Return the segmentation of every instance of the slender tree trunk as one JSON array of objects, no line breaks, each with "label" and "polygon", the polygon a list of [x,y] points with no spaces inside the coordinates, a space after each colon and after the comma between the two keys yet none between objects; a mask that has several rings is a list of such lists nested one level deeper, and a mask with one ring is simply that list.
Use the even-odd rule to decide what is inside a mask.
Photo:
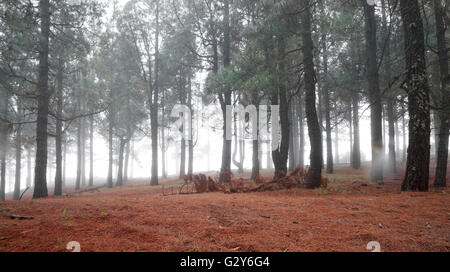
[{"label": "slender tree trunk", "polygon": [[8,146],[8,125],[4,120],[8,120],[8,110],[9,96],[6,90],[0,84],[0,117],[2,117],[0,120],[0,200],[5,200],[6,180],[6,157]]},{"label": "slender tree trunk", "polygon": [[396,158],[395,143],[395,123],[394,108],[394,104],[391,99],[389,99],[387,107],[388,115],[389,135],[389,161],[390,171],[392,174],[396,174],[397,172]]},{"label": "slender tree trunk", "polygon": [[302,7],[303,11],[301,15],[301,34],[303,42],[302,52],[303,52],[305,91],[305,108],[311,148],[310,161],[310,166],[305,183],[305,188],[316,188],[320,186],[321,182],[322,160],[323,162],[322,149],[322,141],[321,132],[317,116],[315,101],[315,73],[313,59],[313,44],[311,30],[311,18],[310,7],[311,1],[307,0],[302,1],[303,6]]},{"label": "slender tree trunk", "polygon": [[[225,176],[223,175],[226,171],[230,171],[231,165],[231,140],[226,140],[226,106],[231,104],[231,90],[227,90],[223,95],[219,93],[219,99],[221,106],[223,118],[223,140],[222,159],[220,180],[223,181],[225,180]],[[223,22],[224,26],[223,43],[223,62],[225,68],[231,65],[231,48],[230,19],[229,10],[230,12],[229,4],[229,0],[224,0],[224,13]],[[217,49],[215,54],[217,58]],[[217,63],[218,61],[214,61]]]},{"label": "slender tree trunk", "polygon": [[400,134],[399,130],[398,117],[395,122],[395,144],[396,154],[400,154],[400,140],[399,136]]},{"label": "slender tree trunk", "polygon": [[[287,163],[289,147],[289,135],[290,131],[289,118],[289,107],[287,97],[286,79],[285,60],[285,42],[284,37],[281,36],[277,38],[278,60],[277,79],[278,93],[273,96],[272,100],[273,106],[278,104],[278,97],[279,99],[279,114],[281,126],[281,141],[279,147],[275,150],[272,151],[272,155],[273,161],[275,167],[275,171],[274,178],[280,178],[284,177],[287,173]],[[273,122],[277,122],[279,121],[274,119]]]},{"label": "slender tree trunk", "polygon": [[49,62],[48,58],[49,54],[50,17],[50,5],[49,0],[40,0],[39,5],[41,24],[41,35],[39,41],[39,72],[37,89],[38,97],[38,110],[37,115],[36,138],[35,180],[35,184],[33,198],[40,198],[49,196],[48,195],[46,175],[47,167],[47,126],[48,122],[49,100],[48,80],[49,68]]},{"label": "slender tree trunk", "polygon": [[[188,174],[193,174],[193,166],[194,156],[193,131],[193,127],[191,124],[190,130],[191,140],[188,140]],[[192,124],[193,119],[193,115],[192,98],[192,92],[191,77],[189,74],[188,81],[188,106],[190,110],[191,114],[191,122]]]},{"label": "slender tree trunk", "polygon": [[131,142],[129,139],[126,144],[125,151],[124,168],[123,172],[124,170],[123,178],[124,182],[128,181],[128,172],[129,164],[130,150],[130,146]]},{"label": "slender tree trunk", "polygon": [[407,151],[406,142],[406,125],[405,114],[407,113],[404,113],[402,117],[402,128],[403,132],[402,135],[403,141],[402,158],[402,163],[405,163],[406,161],[406,155]]},{"label": "slender tree trunk", "polygon": [[337,114],[335,116],[335,140],[334,138],[335,146],[335,163],[338,164],[340,163],[339,150],[339,124]]},{"label": "slender tree trunk", "polygon": [[65,188],[66,186],[66,181],[67,159],[67,148],[68,142],[67,144],[67,140],[65,137],[64,142],[63,160],[63,170],[62,183],[62,187]]},{"label": "slender tree trunk", "polygon": [[366,0],[362,0],[364,6],[365,28],[366,49],[367,65],[367,75],[368,81],[371,118],[371,130],[372,152],[372,158],[371,181],[378,182],[383,180],[383,147],[382,114],[381,97],[379,85],[379,81],[377,57],[377,35],[375,15],[375,9],[373,5],[369,5]]},{"label": "slender tree trunk", "polygon": [[27,176],[26,185],[27,187],[31,187],[32,174],[31,165],[31,147],[28,147],[27,150]]},{"label": "slender tree trunk", "polygon": [[131,158],[130,169],[130,173],[129,178],[134,178],[134,164],[135,158],[134,145],[134,141],[131,141],[131,148],[130,146],[131,150],[130,153]]},{"label": "slender tree trunk", "polygon": [[122,137],[119,142],[119,146],[118,163],[117,179],[116,184],[118,186],[122,186],[123,184],[123,175],[124,157],[124,150],[126,143],[126,142]]},{"label": "slender tree trunk", "polygon": [[152,149],[151,185],[154,186],[158,185],[158,107],[158,101],[159,79],[159,9],[160,5],[159,0],[156,0],[156,14],[155,19],[156,23],[155,40],[155,76],[153,92],[153,98],[151,110],[151,127]]},{"label": "slender tree trunk", "polygon": [[82,165],[82,156],[81,131],[81,119],[80,119],[76,122],[78,122],[77,126],[77,170],[75,184],[75,190],[79,190],[81,186],[81,181],[82,169],[81,171]]},{"label": "slender tree trunk", "polygon": [[[236,117],[233,118],[234,125],[234,129],[235,133],[234,138],[235,138],[234,145],[234,149],[232,157],[232,161],[235,166],[238,167],[238,173],[242,173],[244,172],[243,165],[243,161],[244,157],[243,152],[243,139],[240,138],[242,137],[238,137],[237,122]],[[237,152],[239,152],[239,161],[236,160]]]},{"label": "slender tree trunk", "polygon": [[[15,178],[14,191],[13,196],[13,200],[19,200],[20,195],[21,181],[21,171],[22,139],[22,125],[18,123],[16,131],[15,147],[16,149],[16,161]],[[23,113],[22,112],[22,108],[19,100],[18,105],[19,103],[18,107],[17,112],[20,117]]]},{"label": "slender tree trunk", "polygon": [[[266,163],[267,169],[271,169],[272,167],[272,160],[271,156],[272,152],[271,151],[272,149],[270,140],[267,140],[266,143]],[[267,135],[271,135],[270,134],[269,122],[270,118],[268,114],[267,119],[268,117],[266,129],[267,133]]]},{"label": "slender tree trunk", "polygon": [[[180,163],[179,178],[182,179],[186,174],[185,170],[186,154],[186,141],[185,139],[181,139],[180,146],[181,150],[180,157]],[[184,133],[183,130],[182,133]],[[184,126],[183,129],[184,131]]]},{"label": "slender tree trunk", "polygon": [[[334,171],[333,162],[332,141],[331,132],[332,134],[331,127],[331,120],[330,113],[331,109],[330,104],[330,91],[328,87],[328,55],[326,41],[326,33],[322,33],[322,38],[323,62],[323,69],[324,77],[323,90],[325,109],[326,134],[327,156],[327,173],[332,174]],[[325,29],[321,30],[325,32]]]},{"label": "slender tree trunk", "polygon": [[298,111],[299,119],[299,136],[300,140],[299,149],[299,160],[298,164],[301,168],[305,166],[304,160],[305,146],[305,142],[304,123],[304,101],[300,95],[299,102],[299,107]]},{"label": "slender tree trunk", "polygon": [[[85,118],[82,118],[81,121],[81,183],[83,187],[86,186],[86,123]],[[83,113],[84,111],[84,105],[83,107]],[[84,97],[83,99],[83,104],[84,102]]]},{"label": "slender tree trunk", "polygon": [[93,186],[94,184],[94,117],[92,114],[89,118],[90,127],[89,132],[89,142],[90,140],[89,147],[89,186]]},{"label": "slender tree trunk", "polygon": [[252,130],[256,129],[257,133],[257,139],[252,141],[252,170],[251,179],[254,180],[259,176],[260,168],[260,158],[259,137],[259,111],[258,94],[255,92],[253,92],[251,98],[252,96],[252,102],[256,107],[257,114],[256,117],[258,121],[257,123],[257,127],[252,127]]},{"label": "slender tree trunk", "polygon": [[359,169],[361,168],[361,164],[360,143],[360,139],[359,118],[359,98],[357,94],[354,94],[352,98],[353,118],[353,124],[354,128],[353,131],[354,133],[352,159],[352,167],[355,169]]},{"label": "slender tree trunk", "polygon": [[108,140],[109,148],[109,153],[108,168],[107,183],[107,187],[112,189],[113,185],[113,181],[112,177],[113,173],[113,130],[114,126],[113,121],[114,120],[113,113],[113,109],[110,109],[109,118]]},{"label": "slender tree trunk", "polygon": [[[388,168],[391,174],[397,174],[396,158],[395,143],[395,118],[394,114],[395,108],[394,96],[391,89],[387,96],[386,111],[387,111],[388,127],[388,134],[389,138],[388,147]],[[385,0],[381,0],[382,10],[382,15],[383,27],[384,39],[386,40],[384,48],[386,61],[385,66],[385,79],[388,85],[389,90],[392,75],[391,64],[391,52],[390,48],[391,44],[386,14],[386,5]]]},{"label": "slender tree trunk", "polygon": [[442,105],[445,109],[440,111],[440,118],[439,139],[437,151],[437,164],[434,185],[436,187],[446,187],[447,173],[449,136],[450,122],[450,100],[449,83],[450,81],[448,63],[448,49],[446,43],[446,33],[445,20],[446,16],[444,8],[441,4],[441,0],[434,0],[434,8],[435,14],[437,39],[439,60],[439,67],[441,86],[441,96],[447,99],[443,101]]},{"label": "slender tree trunk", "polygon": [[406,173],[402,186],[402,191],[427,191],[429,179],[430,145],[430,90],[428,85],[425,56],[424,34],[419,4],[417,0],[400,0],[400,5],[401,15],[404,27],[405,44],[406,74],[406,90],[408,94],[408,107],[410,119],[409,126],[409,142]]},{"label": "slender tree trunk", "polygon": [[348,111],[349,129],[349,140],[350,138],[349,144],[350,142],[349,149],[350,151],[349,162],[351,166],[353,163],[353,157],[352,155],[354,151],[353,148],[354,139],[353,138],[353,127],[352,108],[352,103],[350,102],[348,106]]},{"label": "slender tree trunk", "polygon": [[62,132],[62,122],[61,120],[63,112],[63,102],[64,104],[63,97],[63,70],[64,64],[61,58],[58,61],[57,86],[57,94],[56,92],[57,100],[57,110],[56,131],[55,141],[56,149],[56,167],[55,178],[54,195],[59,196],[62,194]]},{"label": "slender tree trunk", "polygon": [[295,154],[295,150],[294,152],[295,146],[294,141],[295,143],[294,134],[294,128],[295,130],[294,122],[295,118],[294,117],[295,113],[294,112],[294,104],[292,103],[289,107],[289,121],[290,125],[289,147],[289,169],[290,171],[294,169],[296,165]]}]

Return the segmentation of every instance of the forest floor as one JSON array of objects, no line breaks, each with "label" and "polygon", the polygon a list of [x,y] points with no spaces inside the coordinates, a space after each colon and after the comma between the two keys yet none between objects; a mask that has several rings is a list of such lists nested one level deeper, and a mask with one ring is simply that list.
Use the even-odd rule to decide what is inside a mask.
[{"label": "forest floor", "polygon": [[[314,190],[298,189],[253,193],[225,194],[220,192],[198,194],[162,196],[162,186],[150,187],[147,180],[132,181],[120,188],[104,189],[99,192],[89,192],[45,199],[31,200],[28,195],[22,201],[8,201],[0,203],[0,251],[66,251],[67,242],[76,241],[80,243],[82,251],[305,251],[367,251],[366,247],[369,242],[376,241],[380,243],[382,251],[450,251],[450,192],[449,188],[420,193],[400,192],[401,176],[387,176],[383,185],[370,183],[367,179],[368,168],[356,171],[343,166],[337,167],[335,175],[328,175],[328,187]],[[166,180],[161,182],[167,189],[170,184],[181,184],[181,180]],[[10,214],[34,217],[27,220],[10,219]],[[270,178],[272,172],[264,172],[265,177]]]}]

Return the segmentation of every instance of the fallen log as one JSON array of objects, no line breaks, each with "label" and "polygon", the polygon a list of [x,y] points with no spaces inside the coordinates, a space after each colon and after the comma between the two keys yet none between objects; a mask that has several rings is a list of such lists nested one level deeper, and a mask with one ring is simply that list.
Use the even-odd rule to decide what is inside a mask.
[{"label": "fallen log", "polygon": [[35,218],[31,216],[27,216],[15,215],[14,214],[10,215],[11,220],[12,219],[25,220],[30,220]]},{"label": "fallen log", "polygon": [[89,192],[98,191],[99,193],[99,189],[106,187],[106,183],[105,185],[98,186],[90,188],[84,190],[78,191],[71,193],[65,195],[70,195],[82,193]]}]

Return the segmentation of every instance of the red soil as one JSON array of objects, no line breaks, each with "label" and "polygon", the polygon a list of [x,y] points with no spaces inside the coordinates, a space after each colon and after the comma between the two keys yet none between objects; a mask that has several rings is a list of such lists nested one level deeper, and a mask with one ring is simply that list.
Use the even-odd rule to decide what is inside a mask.
[{"label": "red soil", "polygon": [[[337,174],[329,176],[328,188],[312,190],[297,189],[257,193],[234,194],[214,193],[162,196],[162,186],[150,187],[146,181],[134,181],[120,188],[109,189],[103,188],[100,193],[87,193],[36,200],[8,201],[0,203],[0,251],[66,251],[66,243],[77,240],[81,245],[81,251],[366,251],[367,242],[379,241],[382,251],[450,251],[450,189],[431,190],[426,193],[400,192],[401,177],[387,177],[384,185],[372,184],[366,181],[364,170],[356,171],[338,167]],[[33,216],[32,220],[10,220],[10,214]],[[171,180],[164,185],[180,182]]]}]

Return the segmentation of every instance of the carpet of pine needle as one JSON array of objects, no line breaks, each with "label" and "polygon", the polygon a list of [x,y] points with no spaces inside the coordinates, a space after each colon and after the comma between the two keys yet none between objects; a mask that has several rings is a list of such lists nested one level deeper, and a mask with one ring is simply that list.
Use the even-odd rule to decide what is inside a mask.
[{"label": "carpet of pine needle", "polygon": [[[376,241],[380,243],[382,251],[450,251],[450,190],[430,188],[430,192],[400,192],[402,175],[387,176],[383,184],[372,184],[367,179],[368,166],[358,171],[343,166],[337,167],[335,175],[327,175],[328,187],[313,190],[299,189],[252,193],[225,194],[221,192],[197,194],[162,196],[162,186],[150,187],[147,180],[133,180],[121,187],[111,189],[103,188],[98,192],[89,192],[45,199],[31,200],[30,192],[20,201],[0,202],[0,251],[67,251],[66,246],[69,241],[79,241],[82,251],[278,251],[284,252],[313,251],[367,251],[366,247],[369,242]],[[165,189],[181,184],[182,180],[163,180]],[[10,219],[10,214],[34,217],[27,220]],[[263,176],[268,180],[272,173],[264,172]],[[234,176],[248,178],[248,174]]]}]

